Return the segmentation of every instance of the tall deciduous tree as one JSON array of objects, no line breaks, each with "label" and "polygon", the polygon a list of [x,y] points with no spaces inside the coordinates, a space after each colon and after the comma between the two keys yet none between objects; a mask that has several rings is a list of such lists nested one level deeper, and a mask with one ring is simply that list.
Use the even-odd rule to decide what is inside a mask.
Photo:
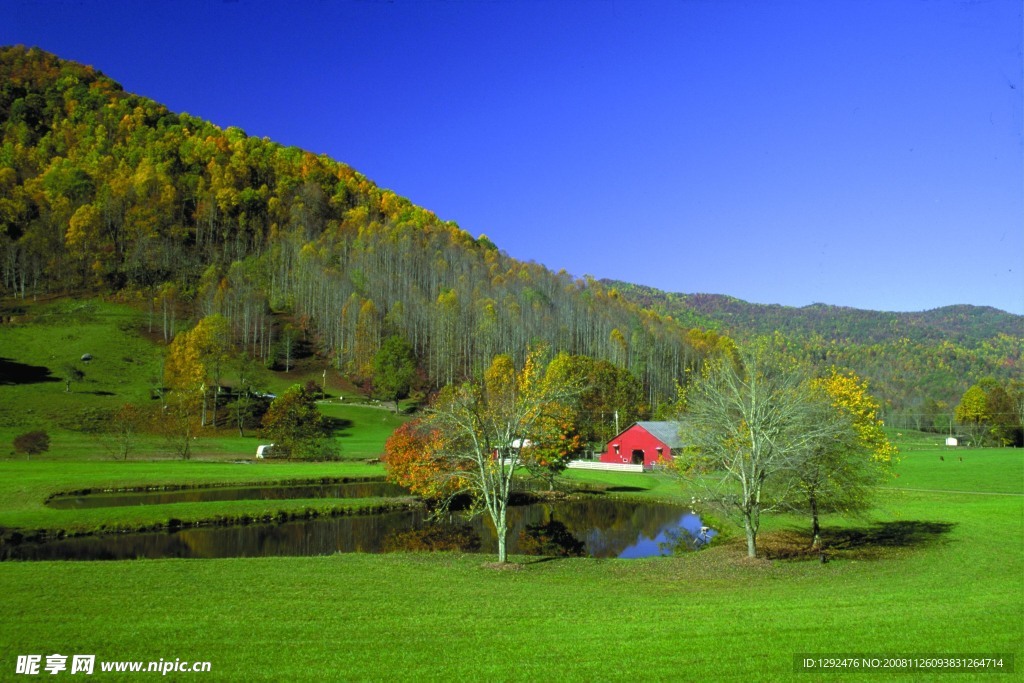
[{"label": "tall deciduous tree", "polygon": [[1024,441],[1024,423],[1021,412],[1024,407],[1024,394],[1019,381],[1011,381],[1004,386],[993,377],[985,377],[967,390],[963,395],[955,411],[955,418],[959,424],[970,436],[975,446],[990,443],[1001,445],[1021,445]]},{"label": "tall deciduous tree", "polygon": [[253,393],[253,380],[255,373],[255,363],[244,349],[234,360],[233,366],[237,374],[237,382],[234,389],[234,397],[231,403],[227,406],[234,420],[240,436],[245,437],[244,429],[248,426],[256,426],[268,406],[265,398],[257,400]]},{"label": "tall deciduous tree", "polygon": [[449,463],[448,477],[458,477],[462,486],[488,514],[495,527],[498,543],[498,562],[507,562],[507,506],[514,484],[514,473],[520,462],[520,447],[527,442],[544,442],[548,440],[553,416],[578,397],[580,387],[546,377],[542,351],[532,350],[518,371],[509,356],[496,356],[484,374],[483,382],[470,382],[444,388],[430,411],[427,426],[443,435],[438,455]]},{"label": "tall deciduous tree", "polygon": [[[533,476],[544,481],[553,489],[556,476],[565,470],[570,459],[585,450],[586,442],[581,432],[585,419],[580,399],[569,402],[565,401],[552,403],[542,420],[535,439],[520,445],[521,462]],[[579,373],[580,367],[574,358],[563,352],[553,358],[546,368],[544,380],[548,386],[575,387],[582,396],[590,386],[585,375]]]},{"label": "tall deciduous tree", "polygon": [[1000,446],[1015,445],[1019,439],[1017,423],[1019,422],[1016,412],[1016,408],[1010,393],[1002,386],[997,384],[989,389],[986,394],[985,410],[990,428],[990,433],[994,441]]},{"label": "tall deciduous tree", "polygon": [[879,482],[898,451],[885,435],[882,423],[878,418],[879,406],[867,391],[867,384],[853,373],[841,373],[834,369],[827,376],[811,381],[811,389],[820,394],[818,403],[809,406],[818,413],[817,421],[835,427],[827,437],[808,444],[806,450],[795,458],[790,474],[794,479],[794,492],[797,496],[797,507],[805,507],[812,519],[812,547],[820,547],[820,513],[823,508],[856,513],[867,508]]},{"label": "tall deciduous tree", "polygon": [[1015,427],[1017,438],[1018,445],[1024,445],[1024,381],[1013,379],[1008,384],[1007,391],[1016,420]]},{"label": "tall deciduous tree", "polygon": [[735,359],[721,358],[709,362],[686,395],[686,411],[682,417],[684,442],[690,445],[674,459],[675,468],[685,476],[694,477],[703,485],[710,500],[738,516],[746,535],[748,556],[756,557],[761,513],[775,508],[785,500],[785,491],[776,488],[770,501],[767,495],[771,485],[786,486],[784,474],[793,467],[797,458],[814,444],[833,435],[837,429],[836,422],[821,420],[821,403],[810,389],[804,369],[778,349],[777,344],[764,340],[740,350]]},{"label": "tall deciduous tree", "polygon": [[650,416],[649,407],[645,400],[643,384],[627,370],[615,366],[610,362],[580,355],[559,354],[553,361],[549,370],[556,369],[583,386],[574,418],[575,430],[586,444],[604,444],[617,433],[616,424],[623,427]]},{"label": "tall deciduous tree", "polygon": [[979,384],[974,384],[964,393],[955,409],[954,416],[957,422],[968,434],[973,446],[982,444],[989,429],[990,420],[987,410],[987,397],[985,389]]},{"label": "tall deciduous tree", "polygon": [[125,460],[135,445],[137,434],[143,424],[145,417],[144,412],[137,406],[131,403],[125,403],[111,416],[110,425],[115,441],[118,456]]},{"label": "tall deciduous tree", "polygon": [[219,386],[223,369],[230,357],[231,345],[229,327],[225,318],[218,314],[203,317],[191,331],[177,335],[169,347],[165,368],[165,380],[170,388],[180,392],[198,392],[202,399],[202,410],[201,425],[206,426],[207,396],[210,390],[214,390],[213,418],[212,423],[216,423],[216,393],[215,388]]},{"label": "tall deciduous tree", "polygon": [[193,441],[198,435],[201,427],[200,414],[201,397],[197,391],[172,391],[167,394],[161,411],[154,412],[154,430],[162,435],[177,454],[183,459],[190,459]]},{"label": "tall deciduous tree", "polygon": [[49,450],[50,444],[50,437],[44,430],[35,430],[18,435],[14,438],[13,443],[15,453],[28,455],[39,454],[43,453]]}]

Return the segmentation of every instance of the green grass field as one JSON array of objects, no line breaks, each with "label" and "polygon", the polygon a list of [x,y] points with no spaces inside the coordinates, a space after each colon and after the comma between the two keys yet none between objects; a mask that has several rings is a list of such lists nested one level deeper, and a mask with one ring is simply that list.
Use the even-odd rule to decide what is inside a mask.
[{"label": "green grass field", "polygon": [[[1,378],[3,397],[0,406],[0,438],[16,429],[40,428],[60,432],[78,429],[101,413],[128,402],[142,405],[150,400],[150,388],[159,386],[161,374],[161,349],[141,335],[146,325],[145,316],[128,307],[95,300],[62,300],[49,304],[28,305],[28,314],[22,323],[0,325],[0,357],[4,362]],[[81,381],[72,382],[70,394],[65,391],[63,367],[71,364],[85,373]],[[84,354],[90,354],[93,359],[85,363],[81,359]]]},{"label": "green grass field", "polygon": [[[171,676],[212,680],[738,680],[991,680],[979,673],[795,673],[793,656],[1013,654],[1016,670],[993,680],[1024,680],[1024,451],[1008,449],[948,450],[931,444],[934,435],[905,435],[905,454],[879,495],[876,509],[864,518],[824,517],[826,537],[835,547],[832,561],[746,558],[740,534],[706,550],[677,557],[625,560],[519,558],[505,570],[489,566],[492,557],[472,554],[354,554],[301,558],[0,563],[0,680],[14,679],[18,655],[85,654],[99,661],[210,661],[210,673]],[[172,518],[190,521],[362,504],[351,500],[235,501],[58,511],[42,504],[53,493],[85,489],[291,481],[380,475],[382,466],[370,462],[401,418],[377,407],[328,402],[321,409],[340,426],[335,434],[346,461],[329,463],[248,462],[258,441],[224,432],[198,441],[194,461],[173,460],[152,436],[128,462],[116,462],[97,439],[73,428],[73,420],[129,399],[148,400],[146,373],[158,372],[159,349],[139,336],[140,315],[101,302],[63,302],[52,319],[38,318],[35,335],[16,325],[0,327],[0,357],[28,366],[53,367],[52,348],[95,355],[82,385],[66,395],[60,382],[46,381],[0,385],[0,444],[29,427],[45,427],[54,439],[50,452],[32,460],[0,450],[0,526],[8,531],[61,530],[72,533],[159,525]],[[690,502],[680,482],[649,474],[567,473],[567,485],[602,486],[615,495]],[[764,517],[761,541],[767,556],[777,558],[805,539],[807,520],[789,515]]]},{"label": "green grass field", "polygon": [[[813,561],[745,560],[740,545],[727,544],[687,556],[643,560],[527,559],[510,571],[487,568],[488,557],[473,555],[342,555],[313,558],[56,563],[6,563],[0,566],[5,619],[0,624],[0,677],[11,675],[17,654],[85,653],[107,660],[210,660],[215,680],[434,680],[494,678],[504,680],[710,680],[841,680],[853,675],[794,674],[793,655],[855,653],[876,655],[1013,653],[1019,660],[1024,642],[1024,495],[1024,465],[1020,450],[978,451],[993,472],[966,481],[948,460],[924,451],[900,464],[899,488],[883,490],[878,511],[869,520],[826,520],[826,528],[913,530],[893,535],[865,533],[868,551],[822,564]],[[2,473],[0,522],[51,523],[40,515],[83,513],[41,509],[40,496],[72,486],[259,480],[323,475],[328,468],[365,473],[376,466],[347,463],[246,465],[215,463],[92,463],[6,463]],[[675,484],[647,475],[591,478],[634,495],[671,497]],[[802,526],[800,518],[766,518],[765,538]],[[896,675],[908,680],[972,680],[973,674]],[[1016,492],[1002,491],[1005,481],[1017,482]],[[892,677],[856,674],[856,681]]]}]

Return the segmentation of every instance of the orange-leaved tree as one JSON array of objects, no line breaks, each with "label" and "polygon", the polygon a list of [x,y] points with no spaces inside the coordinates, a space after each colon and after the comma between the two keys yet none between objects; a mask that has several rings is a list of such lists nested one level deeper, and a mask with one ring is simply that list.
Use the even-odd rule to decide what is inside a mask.
[{"label": "orange-leaved tree", "polygon": [[[549,489],[553,489],[555,477],[565,469],[570,459],[585,450],[586,444],[581,427],[583,420],[580,401],[555,400],[548,403],[539,418],[533,439],[520,444],[521,463],[535,477],[547,482]],[[559,353],[546,366],[543,382],[549,387],[576,387],[582,392],[588,384],[587,377],[580,372],[579,364],[575,358],[565,353]]]},{"label": "orange-leaved tree", "polygon": [[387,480],[409,489],[412,493],[434,501],[445,500],[465,486],[458,474],[458,468],[443,457],[440,431],[428,428],[422,420],[412,420],[399,427],[386,441],[383,458]]}]

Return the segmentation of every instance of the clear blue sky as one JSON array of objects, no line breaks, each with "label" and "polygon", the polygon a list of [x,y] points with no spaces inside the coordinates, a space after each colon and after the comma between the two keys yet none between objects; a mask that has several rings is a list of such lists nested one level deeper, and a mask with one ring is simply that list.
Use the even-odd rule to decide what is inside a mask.
[{"label": "clear blue sky", "polygon": [[0,43],[32,45],[94,66],[135,92],[218,124],[332,156],[476,235],[486,234],[510,255],[578,275],[624,279],[671,291],[725,293],[753,302],[798,305],[820,302],[883,310],[919,310],[957,303],[988,305],[1024,314],[1024,141],[1022,137],[1022,3],[1018,0],[592,0],[491,0],[295,1],[5,0],[0,21]]}]

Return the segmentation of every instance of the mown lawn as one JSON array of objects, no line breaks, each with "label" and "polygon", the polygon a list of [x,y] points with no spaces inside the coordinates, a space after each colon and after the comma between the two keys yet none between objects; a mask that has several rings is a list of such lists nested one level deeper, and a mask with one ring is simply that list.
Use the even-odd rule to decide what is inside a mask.
[{"label": "mown lawn", "polygon": [[321,411],[335,426],[334,437],[339,447],[341,458],[346,459],[375,458],[381,455],[384,443],[397,427],[409,419],[383,407],[356,405],[328,401],[318,404]]},{"label": "mown lawn", "polygon": [[[852,675],[794,674],[794,654],[894,654],[1012,653],[1020,660],[1024,639],[1024,495],[1024,474],[1021,451],[974,451],[992,470],[966,477],[935,453],[903,459],[897,487],[883,491],[877,513],[867,520],[826,519],[826,530],[840,527],[855,547],[825,565],[817,561],[745,560],[740,546],[728,544],[682,557],[642,560],[526,559],[515,569],[495,570],[477,555],[338,555],[330,557],[61,563],[6,563],[1,565],[0,677],[12,676],[17,654],[86,653],[102,659],[209,660],[214,680],[481,680],[849,680]],[[89,474],[99,463],[84,463],[81,471],[67,471],[64,481],[191,477],[209,481],[261,466],[193,463],[173,475],[159,469],[173,463],[142,464],[133,472]],[[0,519],[10,519],[47,488],[55,473],[24,471],[19,501],[0,508]],[[628,495],[671,496],[672,483],[636,476],[615,481]],[[977,674],[855,675],[856,680],[973,680]],[[765,543],[806,525],[799,517],[766,518]],[[0,500],[18,490],[5,469]],[[332,464],[284,466],[307,471]],[[986,495],[957,492],[969,484]]]},{"label": "mown lawn", "polygon": [[[0,528],[30,530],[57,529],[73,534],[101,529],[136,528],[163,523],[172,518],[187,522],[211,519],[219,515],[246,515],[257,516],[304,509],[312,504],[308,501],[230,501],[67,510],[55,509],[45,505],[45,500],[55,494],[89,489],[96,490],[167,486],[200,486],[236,483],[272,483],[329,478],[361,478],[384,475],[382,466],[348,462],[296,463],[266,461],[253,464],[243,463],[179,461],[123,462],[0,461]],[[354,501],[335,499],[317,499],[318,506],[350,504]]]},{"label": "mown lawn", "polygon": [[1024,449],[1004,448],[939,448],[928,450],[907,451],[902,453],[896,472],[900,475],[886,482],[888,487],[1010,493],[1020,493],[1024,488]]}]

